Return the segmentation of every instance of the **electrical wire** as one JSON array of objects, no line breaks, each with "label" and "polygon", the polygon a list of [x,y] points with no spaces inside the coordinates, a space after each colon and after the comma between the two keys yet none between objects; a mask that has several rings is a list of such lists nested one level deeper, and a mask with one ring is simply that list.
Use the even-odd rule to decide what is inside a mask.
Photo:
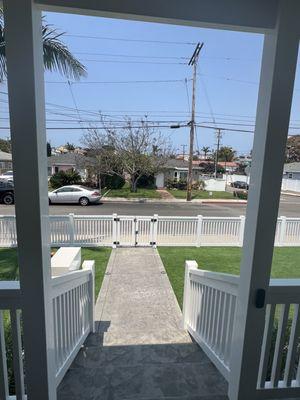
[{"label": "electrical wire", "polygon": [[105,40],[116,41],[134,42],[147,43],[163,44],[182,45],[192,45],[192,46],[196,45],[196,42],[172,41],[167,41],[148,39],[136,39],[128,38],[116,37],[98,36],[94,36],[78,34],[66,34],[63,36],[68,37],[87,39]]}]

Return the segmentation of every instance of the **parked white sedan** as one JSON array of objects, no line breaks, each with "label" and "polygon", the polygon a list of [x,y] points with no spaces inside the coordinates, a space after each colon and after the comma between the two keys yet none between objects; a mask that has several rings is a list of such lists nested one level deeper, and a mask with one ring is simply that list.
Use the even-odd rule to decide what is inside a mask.
[{"label": "parked white sedan", "polygon": [[77,203],[83,206],[87,206],[88,204],[95,203],[99,203],[101,196],[98,190],[93,189],[78,185],[70,185],[68,186],[64,186],[60,188],[48,193],[49,200],[49,204],[66,203]]}]

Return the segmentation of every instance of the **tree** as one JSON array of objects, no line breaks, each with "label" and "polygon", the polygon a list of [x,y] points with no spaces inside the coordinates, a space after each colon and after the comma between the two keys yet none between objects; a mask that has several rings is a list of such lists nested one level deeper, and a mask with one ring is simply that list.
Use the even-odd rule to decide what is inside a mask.
[{"label": "tree", "polygon": [[165,163],[169,153],[167,143],[160,133],[149,126],[147,122],[142,120],[137,126],[133,125],[131,119],[126,119],[122,128],[117,128],[113,126],[107,126],[102,120],[104,131],[100,132],[96,129],[88,130],[84,135],[82,141],[88,150],[87,153],[89,160],[89,168],[97,172],[98,176],[115,174],[123,177],[125,175],[129,176],[131,188],[133,192],[137,192],[137,185],[139,180],[143,175],[149,177],[159,171]]},{"label": "tree", "polygon": [[108,127],[106,130],[108,137],[108,141],[113,149],[113,154],[117,164],[122,166],[123,171],[130,177],[131,192],[136,192],[139,179],[143,176],[151,176],[158,172],[164,165],[170,153],[170,147],[165,139],[160,132],[149,126],[147,121],[141,120],[137,127],[131,120],[127,118],[125,127],[120,129]]},{"label": "tree", "polygon": [[107,140],[107,135],[101,131],[91,128],[85,132],[81,140],[81,141],[86,148],[86,156],[85,166],[89,172],[89,175],[96,176],[100,191],[102,186],[102,181],[104,177],[109,175],[112,178],[107,180],[109,182],[113,182],[113,176],[117,175],[123,178],[123,173],[122,169],[120,165],[115,165],[115,157],[113,153],[113,149],[108,145]]},{"label": "tree", "polygon": [[52,153],[52,151],[51,146],[49,142],[47,142],[47,157],[51,157]]},{"label": "tree", "polygon": [[221,146],[218,152],[218,161],[224,161],[228,162],[233,161],[233,160],[235,157],[236,151],[233,150],[232,147],[223,146],[222,148]]},{"label": "tree", "polygon": [[71,143],[67,142],[65,146],[65,147],[68,151],[73,152],[75,149],[75,145]]},{"label": "tree", "polygon": [[202,149],[201,149],[204,155],[205,159],[207,158],[207,154],[210,152],[210,148],[207,146],[203,146]]},{"label": "tree", "polygon": [[[57,71],[68,78],[77,80],[86,75],[86,70],[83,64],[73,56],[68,48],[61,40],[61,39],[65,32],[59,32],[49,24],[43,24],[42,28],[44,68],[49,71]],[[6,63],[5,40],[5,30],[3,14],[3,9],[0,7],[0,83],[7,75]]]},{"label": "tree", "polygon": [[[207,174],[213,174],[215,173],[215,169],[214,162],[200,162],[199,166],[202,168],[202,173]],[[225,171],[223,167],[218,164],[217,167],[217,173],[224,173]]]},{"label": "tree", "polygon": [[0,139],[0,150],[4,152],[11,153],[11,141],[8,139]]},{"label": "tree", "polygon": [[293,135],[295,136],[290,136],[287,140],[286,149],[286,153],[285,160],[287,163],[296,162],[300,162],[300,135]]}]

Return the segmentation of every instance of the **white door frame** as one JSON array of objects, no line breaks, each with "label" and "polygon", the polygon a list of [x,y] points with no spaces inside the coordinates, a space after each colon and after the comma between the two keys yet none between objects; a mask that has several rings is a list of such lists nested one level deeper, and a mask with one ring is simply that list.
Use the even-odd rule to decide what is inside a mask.
[{"label": "white door frame", "polygon": [[[297,52],[296,47],[300,28],[298,0],[201,0],[174,0],[170,3],[159,0],[96,0],[4,0],[5,9],[10,112],[15,178],[16,207],[19,248],[19,264],[23,303],[24,331],[29,399],[54,400],[56,396],[52,373],[53,351],[53,339],[51,335],[51,317],[49,297],[50,261],[48,223],[47,168],[44,99],[40,9],[121,18],[215,28],[260,32],[266,34],[253,158],[245,237],[245,245],[242,265],[241,286],[238,303],[237,326],[234,346],[236,350],[233,356],[233,375],[237,381],[229,383],[231,400],[255,398],[245,389],[254,387],[254,374],[248,375],[252,367],[257,368],[257,356],[252,363],[248,356],[261,343],[264,309],[257,311],[253,305],[256,288],[266,288],[270,272],[281,179],[284,147],[288,125]],[[252,321],[259,322],[258,339],[254,348],[251,342],[253,336],[248,327]],[[278,3],[285,5],[278,21]],[[31,203],[31,213],[24,209]]]},{"label": "white door frame", "polygon": [[35,6],[31,0],[4,0],[4,9],[9,101],[13,164],[14,170],[15,202],[18,248],[18,261],[22,299],[22,314],[25,352],[26,356],[26,379],[27,395],[29,400],[56,400],[55,368],[54,363],[54,345],[53,312],[51,296],[50,244],[46,142],[45,116],[44,73],[41,30],[41,11]]},{"label": "white door frame", "polygon": [[282,0],[280,4],[276,29],[265,36],[257,112],[249,195],[247,209],[242,262],[232,349],[231,370],[229,385],[229,399],[234,400],[251,400],[255,399],[262,341],[265,321],[265,303],[258,304],[258,295],[266,293],[269,287],[269,283],[272,263],[274,242],[280,197],[286,143],[290,119],[290,115],[299,45],[299,35],[291,28],[300,16],[300,3],[296,0]]}]

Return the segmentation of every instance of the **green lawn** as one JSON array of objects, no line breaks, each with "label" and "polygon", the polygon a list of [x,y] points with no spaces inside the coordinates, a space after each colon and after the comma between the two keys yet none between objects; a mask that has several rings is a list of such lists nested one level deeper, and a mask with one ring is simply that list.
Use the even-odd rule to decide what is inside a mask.
[{"label": "green lawn", "polygon": [[[234,274],[239,274],[241,255],[242,248],[232,247],[202,247],[198,248],[192,247],[160,247],[158,249],[179,304],[182,308],[184,277],[184,266],[185,260],[196,260],[199,266],[199,268],[212,271]],[[299,266],[300,252],[300,247],[287,247],[283,248],[275,248],[272,269],[272,278],[300,278],[300,270]]]},{"label": "green lawn", "polygon": [[[222,191],[212,191],[212,192],[200,190],[193,190],[192,193],[192,199],[234,199],[233,193]],[[168,192],[176,198],[181,199],[185,199],[186,197],[186,191],[184,190],[173,190],[169,189]],[[212,195],[211,196],[208,194],[212,193]]]},{"label": "green lawn", "polygon": [[[82,248],[82,260],[95,260],[95,293],[97,298],[104,276],[108,260],[111,252],[111,248]],[[10,248],[8,249],[4,248],[0,250],[0,280],[18,280],[17,251],[15,248]]]},{"label": "green lawn", "polygon": [[161,198],[160,194],[154,189],[139,188],[138,187],[137,192],[131,192],[128,184],[125,184],[123,188],[119,189],[113,189],[109,191],[105,197],[120,197],[128,199],[135,198],[148,198],[157,199]]}]

